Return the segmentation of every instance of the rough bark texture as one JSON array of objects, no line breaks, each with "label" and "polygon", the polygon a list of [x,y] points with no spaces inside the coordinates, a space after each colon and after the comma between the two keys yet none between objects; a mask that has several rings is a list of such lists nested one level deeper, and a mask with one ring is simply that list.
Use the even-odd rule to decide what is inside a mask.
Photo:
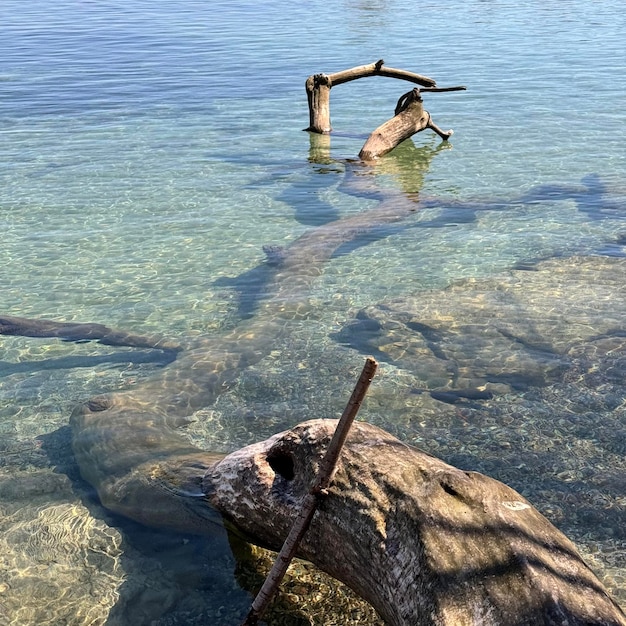
[{"label": "rough bark texture", "polygon": [[[415,448],[406,445],[373,425],[355,424],[345,446],[333,485],[320,505],[298,554],[351,587],[375,607],[386,622],[395,626],[532,625],[626,625],[626,617],[606,593],[599,581],[581,559],[572,543],[520,495],[502,483],[477,473],[461,471]],[[257,542],[277,549],[287,535],[300,499],[307,493],[337,422],[333,420],[313,420],[228,456],[207,472],[202,486],[209,500],[235,526]]]},{"label": "rough bark texture", "polygon": [[308,78],[306,82],[306,89],[309,108],[309,126],[306,130],[320,134],[327,134],[331,132],[332,128],[330,118],[330,90],[332,85],[328,76],[324,74],[316,74]]},{"label": "rough bark texture", "polygon": [[372,161],[386,154],[414,134],[428,128],[434,130],[442,139],[446,140],[452,135],[452,131],[443,131],[433,123],[429,113],[423,109],[423,105],[419,90],[415,89],[401,97],[396,108],[395,116],[380,126],[371,133],[359,154],[360,158],[365,161]]}]

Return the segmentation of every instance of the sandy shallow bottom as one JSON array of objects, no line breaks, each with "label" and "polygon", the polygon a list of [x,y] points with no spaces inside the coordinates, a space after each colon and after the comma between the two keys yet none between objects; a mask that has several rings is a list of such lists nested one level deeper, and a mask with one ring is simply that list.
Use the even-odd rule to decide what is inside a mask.
[{"label": "sandy shallow bottom", "polygon": [[[256,366],[243,370],[234,385],[212,406],[197,412],[187,431],[192,441],[206,449],[228,451],[312,417],[337,416],[342,409],[368,349],[371,353],[377,340],[381,368],[360,416],[457,466],[486,473],[516,488],[574,541],[612,595],[626,607],[626,497],[623,480],[626,470],[626,386],[626,346],[619,319],[609,319],[599,294],[608,287],[617,317],[623,314],[623,260],[595,257],[542,262],[532,270],[509,271],[501,277],[456,284],[445,293],[458,292],[446,310],[440,294],[432,293],[444,326],[437,328],[432,314],[427,328],[411,326],[411,302],[395,299],[376,309],[383,312],[374,333],[354,335],[368,342],[361,354],[356,347],[330,339],[323,323],[296,323],[284,343]],[[160,366],[147,360],[120,366],[108,363],[81,370],[68,380],[67,373],[56,369],[12,373],[3,398],[31,397],[33,385],[46,402],[38,417],[45,434],[29,438],[33,417],[14,415],[15,428],[5,433],[0,471],[0,624],[233,624],[245,614],[254,587],[268,564],[269,554],[236,544],[237,564],[224,538],[202,539],[146,529],[111,515],[99,505],[89,486],[82,482],[71,453],[68,414],[87,388],[113,389],[136,384]],[[275,624],[378,623],[374,612],[339,585],[302,563],[295,568],[267,623]],[[552,301],[558,272],[589,281],[589,290],[578,289],[580,306],[569,302],[570,326],[557,332],[542,311]],[[476,324],[466,303],[479,301],[493,328],[505,324],[500,342],[516,337],[526,348],[501,359],[502,346],[494,339],[479,345],[481,359],[476,358]],[[497,318],[485,294],[500,293],[506,283],[511,297],[522,284],[527,314]],[[453,379],[429,389],[422,363],[447,353],[448,371],[464,371],[460,388]],[[475,388],[491,389],[490,397],[438,399],[437,390],[467,390],[470,378]],[[356,309],[335,338],[347,339],[365,318],[362,309]],[[399,357],[389,339],[390,328],[401,336],[405,349]],[[77,348],[94,357],[105,349],[86,344]],[[423,321],[429,309],[426,295],[418,302]],[[436,343],[435,332],[440,339],[429,357],[421,341]],[[519,375],[520,364],[533,373],[535,383]],[[17,350],[30,343],[18,338],[6,338]],[[401,310],[405,326],[389,321]],[[585,317],[584,332],[575,322]],[[456,325],[460,308],[464,325]],[[533,342],[527,335],[532,320]],[[498,358],[486,359],[489,349]]]}]

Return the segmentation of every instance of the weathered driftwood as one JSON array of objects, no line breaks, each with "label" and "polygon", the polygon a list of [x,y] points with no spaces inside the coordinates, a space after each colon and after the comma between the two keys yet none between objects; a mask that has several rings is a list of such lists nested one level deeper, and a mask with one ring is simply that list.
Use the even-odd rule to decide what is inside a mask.
[{"label": "weathered driftwood", "polygon": [[372,161],[389,152],[402,142],[416,133],[428,128],[436,132],[445,141],[453,134],[453,130],[443,131],[433,122],[429,113],[425,111],[419,89],[415,88],[401,97],[396,107],[394,117],[380,126],[371,133],[359,154],[360,158],[365,161]]},{"label": "weathered driftwood", "polygon": [[310,121],[309,126],[306,130],[317,133],[325,134],[331,132],[330,109],[330,90],[334,86],[364,77],[375,76],[382,76],[400,79],[415,83],[424,87],[435,87],[437,83],[433,79],[407,71],[386,67],[382,59],[377,62],[352,68],[331,74],[316,74],[308,77],[305,84],[309,107],[309,115]]},{"label": "weathered driftwood", "polygon": [[[299,555],[348,585],[372,604],[387,623],[396,626],[479,626],[626,625],[626,618],[579,555],[573,544],[517,492],[497,481],[477,473],[459,470],[424,452],[407,445],[374,426],[358,422],[348,437],[335,477],[300,545]],[[227,456],[207,472],[202,486],[211,504],[253,541],[278,549],[288,532],[301,498],[307,493],[337,421],[313,420]]]}]

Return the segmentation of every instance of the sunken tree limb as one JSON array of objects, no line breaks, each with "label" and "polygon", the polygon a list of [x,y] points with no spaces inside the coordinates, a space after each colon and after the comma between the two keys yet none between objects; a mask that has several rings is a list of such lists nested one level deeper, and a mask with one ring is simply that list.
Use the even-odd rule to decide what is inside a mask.
[{"label": "sunken tree limb", "polygon": [[405,220],[417,209],[415,203],[401,194],[392,195],[375,208],[319,226],[303,234],[285,250],[275,270],[264,300],[253,318],[242,320],[235,328],[186,341],[182,347],[175,343],[114,330],[99,324],[78,324],[0,316],[0,334],[79,341],[96,340],[109,345],[164,348],[175,350],[175,360],[138,384],[123,390],[92,397],[74,409],[70,420],[73,451],[82,476],[95,488],[102,503],[108,509],[147,525],[200,534],[219,532],[215,512],[204,503],[198,483],[209,467],[224,455],[218,452],[204,451],[192,445],[180,430],[196,410],[212,405],[218,396],[226,391],[241,371],[265,357],[289,330],[289,320],[306,318],[310,311],[309,294],[311,285],[340,246],[384,225]]},{"label": "sunken tree limb", "polygon": [[429,113],[425,111],[419,89],[415,88],[401,97],[396,107],[394,117],[380,126],[371,133],[359,154],[360,158],[365,161],[371,161],[389,152],[402,142],[421,130],[429,128],[436,132],[442,139],[446,140],[452,135],[453,130],[443,131],[433,122]]},{"label": "sunken tree limb", "polygon": [[370,76],[384,76],[408,81],[427,88],[436,88],[435,80],[418,74],[394,68],[385,67],[382,59],[374,63],[360,66],[330,74],[321,73],[309,76],[305,83],[309,107],[309,126],[306,130],[317,133],[326,134],[331,131],[330,110],[330,91],[333,86]]},{"label": "sunken tree limb", "polygon": [[179,352],[183,347],[177,342],[158,335],[140,335],[110,328],[104,325],[96,323],[82,323],[60,322],[44,319],[29,319],[20,317],[1,315],[0,320],[0,335],[8,335],[43,338],[58,338],[64,341],[75,342],[96,341],[101,344],[111,346],[122,346],[138,348],[148,348],[174,352]]}]

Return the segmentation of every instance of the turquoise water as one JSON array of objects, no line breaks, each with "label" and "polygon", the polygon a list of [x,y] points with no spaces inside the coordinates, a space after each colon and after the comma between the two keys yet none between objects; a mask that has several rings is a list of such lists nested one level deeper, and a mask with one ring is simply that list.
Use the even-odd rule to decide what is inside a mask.
[{"label": "turquoise water", "polygon": [[[412,87],[389,79],[371,78],[332,89],[333,131],[324,164],[312,158],[304,80],[312,73],[336,71],[384,58],[387,65],[433,76],[441,86],[466,85],[468,91],[424,95],[425,105],[439,126],[456,132],[446,147],[427,130],[369,172],[372,188],[413,191],[438,200],[401,227],[380,233],[327,264],[312,289],[313,314],[293,327],[260,368],[244,372],[236,385],[200,414],[190,434],[210,449],[231,450],[310,416],[335,417],[362,362],[362,353],[331,338],[364,306],[446,287],[458,279],[485,279],[523,262],[574,255],[624,256],[626,190],[625,125],[626,18],[620,2],[453,1],[416,4],[401,0],[346,0],[339,2],[176,2],[60,0],[52,7],[38,0],[0,2],[0,33],[4,47],[0,65],[0,314],[96,322],[137,332],[182,337],[223,332],[265,297],[256,269],[264,262],[263,245],[287,245],[311,227],[372,208],[377,200],[348,193],[342,183],[369,132],[392,115],[397,98]],[[231,574],[228,555],[210,544],[144,531],[106,513],[79,480],[67,443],[71,408],[92,394],[131,387],[164,364],[148,352],[4,336],[0,342],[0,505],[3,534],[0,565],[0,624],[97,624],[235,623],[216,616],[244,611],[249,600]],[[596,503],[596,511],[611,510],[605,525],[557,513],[566,470],[585,475],[595,467],[582,453],[569,468],[554,466],[554,476],[534,492],[520,473],[481,459],[481,449],[459,457],[458,442],[427,412],[426,426],[408,426],[403,390],[416,385],[410,371],[393,364],[383,371],[369,414],[362,415],[447,459],[490,472],[523,491],[577,542],[611,590],[626,604],[626,495],[619,485]],[[551,389],[504,395],[505,400],[524,405],[539,437],[556,417],[565,392]],[[614,424],[613,455],[601,460],[619,476],[623,461],[623,397],[596,410],[598,423]],[[603,185],[602,199],[571,193],[591,177]],[[592,389],[600,398],[609,383],[603,380]],[[578,449],[565,428],[565,445]],[[566,325],[570,313],[555,306]],[[478,438],[487,447],[489,427]],[[483,208],[468,215],[469,203]],[[623,393],[618,380],[610,393]]]}]

